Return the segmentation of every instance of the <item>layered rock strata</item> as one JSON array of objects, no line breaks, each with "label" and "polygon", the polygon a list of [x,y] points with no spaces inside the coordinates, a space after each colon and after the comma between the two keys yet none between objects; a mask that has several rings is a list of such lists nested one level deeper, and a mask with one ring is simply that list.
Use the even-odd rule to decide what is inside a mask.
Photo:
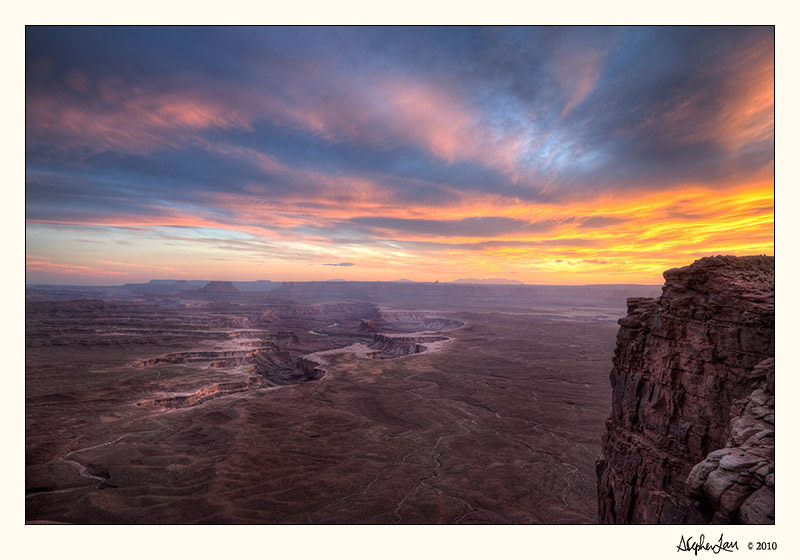
[{"label": "layered rock strata", "polygon": [[742,257],[719,256],[700,259],[690,266],[666,271],[662,295],[658,298],[629,298],[627,316],[621,319],[612,373],[612,411],[603,440],[603,452],[597,463],[599,510],[601,523],[770,523],[774,521],[774,258],[764,256]]},{"label": "layered rock strata", "polygon": [[415,335],[399,336],[395,335],[375,334],[370,348],[377,350],[385,357],[399,357],[423,352],[426,348],[424,344],[429,343],[445,341],[449,338],[441,336]]},{"label": "layered rock strata", "polygon": [[159,406],[176,408],[194,406],[202,403],[210,399],[232,393],[250,390],[261,386],[261,377],[251,377],[244,381],[216,383],[202,388],[192,393],[186,394],[174,395],[153,399],[152,403],[143,403]]}]

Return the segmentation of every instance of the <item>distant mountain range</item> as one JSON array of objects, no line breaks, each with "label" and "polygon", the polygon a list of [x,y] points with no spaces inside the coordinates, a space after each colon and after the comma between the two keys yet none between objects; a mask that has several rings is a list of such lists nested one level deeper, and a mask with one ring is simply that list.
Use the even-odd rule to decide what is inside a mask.
[{"label": "distant mountain range", "polygon": [[26,286],[26,301],[62,301],[78,299],[102,299],[126,302],[143,298],[147,301],[159,301],[165,305],[171,305],[184,300],[215,302],[289,301],[306,303],[354,301],[382,303],[403,306],[428,306],[437,308],[483,308],[559,310],[565,307],[584,306],[588,309],[600,308],[608,316],[624,312],[627,299],[633,297],[656,297],[661,291],[661,285],[611,285],[565,286],[529,285],[514,280],[490,278],[486,279],[465,278],[455,282],[364,282],[356,281],[276,282],[264,281],[252,282],[160,280],[152,282],[119,286]]},{"label": "distant mountain range", "polygon": [[525,283],[517,280],[502,278],[488,278],[484,279],[470,278],[461,278],[448,283],[459,284],[469,284],[492,285],[524,285]]},{"label": "distant mountain range", "polygon": [[[119,286],[94,286],[115,290],[125,290],[137,293],[157,295],[157,294],[166,295],[176,294],[182,291],[191,291],[200,290],[210,284],[215,285],[220,281],[202,280],[153,279],[145,283],[129,283]],[[248,292],[271,291],[281,286],[283,282],[266,280],[256,281],[237,281],[227,282],[239,291]],[[453,281],[440,283],[445,284],[486,285],[527,285],[522,281],[504,278],[460,278]],[[441,282],[418,281],[402,278],[397,280],[382,282],[388,284],[396,283],[401,284],[437,284]],[[332,283],[360,282],[338,279],[325,280]],[[75,288],[81,286],[63,285],[58,285],[64,288]],[[38,284],[25,284],[30,287],[34,287]],[[53,288],[57,285],[41,285]]]},{"label": "distant mountain range", "polygon": [[[122,286],[122,288],[137,292],[146,293],[162,293],[166,294],[177,293],[180,291],[201,290],[211,285],[213,289],[218,289],[222,282],[203,280],[171,280],[159,279],[157,280],[151,280],[146,283],[129,283]],[[267,280],[261,280],[257,281],[225,282],[223,284],[229,284],[237,290],[246,292],[253,291],[270,291],[280,286],[282,282],[274,282]]]}]

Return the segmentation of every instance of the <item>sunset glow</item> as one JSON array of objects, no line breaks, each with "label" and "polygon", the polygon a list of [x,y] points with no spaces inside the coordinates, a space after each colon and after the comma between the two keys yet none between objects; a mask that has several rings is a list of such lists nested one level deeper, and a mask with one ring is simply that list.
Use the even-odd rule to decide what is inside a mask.
[{"label": "sunset glow", "polygon": [[457,28],[202,28],[82,28],[28,27],[26,39],[26,282],[106,285],[146,281],[152,278],[297,281],[325,279],[447,281],[463,278],[505,278],[538,284],[662,283],[662,271],[714,254],[774,254],[774,31],[772,27],[656,28]]}]

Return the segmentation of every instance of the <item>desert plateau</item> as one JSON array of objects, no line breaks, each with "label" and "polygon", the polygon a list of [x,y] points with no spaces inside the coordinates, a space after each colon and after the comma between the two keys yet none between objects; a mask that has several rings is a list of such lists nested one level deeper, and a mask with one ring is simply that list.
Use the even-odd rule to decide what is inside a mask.
[{"label": "desert plateau", "polygon": [[[26,319],[26,519],[86,523],[590,523],[597,521],[595,461],[612,400],[608,379],[617,325],[627,295],[657,295],[658,286],[568,287],[417,285],[378,283],[295,283],[269,291],[244,291],[227,282],[211,282],[198,289],[156,282],[125,289],[29,287]],[[358,302],[347,299],[361,295],[372,299],[385,289],[387,301]]]}]

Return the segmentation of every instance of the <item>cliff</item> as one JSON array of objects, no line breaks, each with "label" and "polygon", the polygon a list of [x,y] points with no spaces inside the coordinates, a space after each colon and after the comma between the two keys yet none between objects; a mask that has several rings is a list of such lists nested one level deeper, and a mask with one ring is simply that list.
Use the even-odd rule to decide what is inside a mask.
[{"label": "cliff", "polygon": [[252,377],[245,381],[216,383],[199,389],[193,393],[180,395],[175,395],[157,398],[150,402],[140,403],[138,404],[151,404],[157,406],[176,408],[195,406],[213,398],[237,392],[247,391],[261,386],[261,379],[257,377]]},{"label": "cliff", "polygon": [[689,266],[664,272],[665,283],[660,298],[629,298],[627,316],[619,320],[620,327],[610,380],[612,387],[612,410],[597,467],[600,522],[605,523],[774,523],[774,256],[739,257],[721,256],[701,259]]}]

